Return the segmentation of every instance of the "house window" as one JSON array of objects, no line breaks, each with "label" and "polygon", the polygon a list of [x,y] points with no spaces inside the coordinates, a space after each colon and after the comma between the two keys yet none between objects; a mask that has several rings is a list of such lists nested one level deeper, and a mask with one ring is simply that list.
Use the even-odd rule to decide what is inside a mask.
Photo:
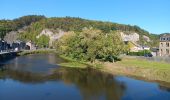
[{"label": "house window", "polygon": [[169,43],[166,43],[166,47],[169,47]]},{"label": "house window", "polygon": [[166,54],[169,54],[169,49],[166,49]]},{"label": "house window", "polygon": [[161,43],[161,47],[163,47],[163,43]]},{"label": "house window", "polygon": [[161,57],[163,54],[163,50],[161,48],[160,52],[161,50],[160,55]]}]

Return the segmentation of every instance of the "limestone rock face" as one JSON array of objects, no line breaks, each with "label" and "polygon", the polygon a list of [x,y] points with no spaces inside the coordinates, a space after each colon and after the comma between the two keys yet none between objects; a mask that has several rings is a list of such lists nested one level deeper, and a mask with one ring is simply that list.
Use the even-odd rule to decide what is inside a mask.
[{"label": "limestone rock face", "polygon": [[27,26],[24,27],[16,31],[12,31],[6,34],[6,36],[4,38],[5,42],[6,40],[8,44],[12,45],[12,43],[17,41],[19,37],[19,34],[23,32],[27,29]]},{"label": "limestone rock face", "polygon": [[19,32],[17,31],[11,31],[10,33],[6,34],[6,36],[4,38],[5,41],[7,41],[7,43],[11,44],[16,41],[17,41],[19,34]]},{"label": "limestone rock face", "polygon": [[64,31],[60,30],[54,31],[53,29],[53,31],[49,29],[46,29],[42,30],[42,32],[37,36],[36,37],[37,39],[41,37],[43,35],[48,36],[50,38],[49,45],[50,46],[52,46],[54,41],[62,37],[65,33]]},{"label": "limestone rock face", "polygon": [[136,33],[126,34],[122,32],[120,33],[123,41],[128,41],[135,42],[139,41],[139,34]]},{"label": "limestone rock face", "polygon": [[149,37],[144,35],[143,34],[143,39],[148,42],[150,42],[151,41]]}]

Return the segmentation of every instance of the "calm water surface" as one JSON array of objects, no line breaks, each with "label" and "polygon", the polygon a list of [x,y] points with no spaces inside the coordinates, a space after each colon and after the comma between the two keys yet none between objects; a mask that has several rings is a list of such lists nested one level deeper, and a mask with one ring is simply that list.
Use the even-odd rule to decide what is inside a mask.
[{"label": "calm water surface", "polygon": [[78,69],[64,68],[56,65],[64,61],[53,54],[42,55],[41,53],[37,55],[31,55],[18,57],[8,61],[4,62],[1,61],[0,82],[0,100],[170,100],[170,88],[170,84],[166,83],[152,83],[121,76],[114,76],[91,69]]}]

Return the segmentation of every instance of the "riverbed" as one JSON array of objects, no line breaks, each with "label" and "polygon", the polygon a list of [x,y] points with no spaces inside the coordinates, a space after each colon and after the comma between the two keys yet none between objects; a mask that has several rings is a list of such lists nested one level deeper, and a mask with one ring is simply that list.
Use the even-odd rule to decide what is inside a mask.
[{"label": "riverbed", "polygon": [[132,78],[124,76],[113,75],[89,68],[84,69],[74,68],[67,68],[59,66],[59,64],[66,61],[53,54],[36,54],[32,55],[20,56],[10,60],[0,62],[0,100],[170,100],[170,84],[161,82],[157,83],[158,82],[149,82],[145,80],[138,78]]}]

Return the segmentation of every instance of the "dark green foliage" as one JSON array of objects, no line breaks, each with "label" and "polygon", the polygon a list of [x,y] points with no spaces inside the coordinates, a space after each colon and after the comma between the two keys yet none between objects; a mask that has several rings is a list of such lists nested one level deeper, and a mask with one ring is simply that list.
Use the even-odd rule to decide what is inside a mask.
[{"label": "dark green foliage", "polygon": [[[81,32],[83,29],[88,28],[92,28],[100,30],[105,33],[109,33],[111,31],[119,31],[124,32],[127,34],[134,32],[138,33],[140,36],[141,38],[144,34],[145,35],[151,38],[153,41],[145,43],[150,46],[158,46],[159,37],[158,35],[148,34],[150,33],[146,31],[137,26],[133,26],[129,25],[119,24],[115,23],[98,21],[82,19],[83,18],[67,17],[62,17],[46,18],[43,16],[31,15],[29,16],[24,16],[17,19],[11,20],[0,20],[0,38],[2,38],[8,33],[11,31],[15,31],[24,27],[25,26],[29,26],[23,34],[21,34],[20,38],[24,40],[32,40],[33,42],[37,42],[36,41],[35,37],[44,29],[46,28],[49,29],[56,30],[60,29],[67,32],[70,31]],[[142,41],[142,37],[141,40],[140,39],[139,44],[144,44],[145,41]]]},{"label": "dark green foliage", "polygon": [[117,57],[117,56],[125,51],[125,46],[118,33],[112,31],[106,34],[99,30],[97,30],[90,28],[92,29],[86,29],[79,33],[72,32],[68,32],[67,34],[57,41],[56,50],[61,54],[77,60],[84,61],[88,61],[93,62],[97,59],[101,61],[109,61],[111,62],[119,60]]},{"label": "dark green foliage", "polygon": [[[129,33],[135,32],[139,34],[141,38],[144,34],[152,39],[154,39],[159,40],[159,36],[155,35],[150,35],[149,32],[146,31],[137,26],[133,26],[129,25],[120,24],[108,22],[96,21],[83,19],[79,18],[69,17],[57,17],[53,18],[48,18],[44,19],[32,24],[27,30],[24,34],[26,35],[29,34],[39,34],[44,28],[56,30],[60,29],[67,32],[69,31],[80,32],[84,29],[87,28],[92,28],[100,30],[105,33],[107,33],[111,31],[118,31],[125,32],[127,34],[131,34]],[[158,42],[154,42],[155,40],[154,41],[149,43],[150,42],[145,43],[148,45],[158,46]],[[144,44],[144,41],[140,40],[142,41],[139,41],[139,44]],[[25,39],[31,39],[26,37]],[[24,35],[23,38],[25,37]]]},{"label": "dark green foliage", "polygon": [[17,19],[11,20],[0,20],[0,38],[2,38],[8,33],[11,31],[15,31],[22,28],[26,26],[28,26],[32,23],[39,21],[45,18],[44,16],[32,15],[28,15],[30,16],[24,16]]},{"label": "dark green foliage", "polygon": [[117,30],[119,30],[127,32],[136,32],[140,34],[147,35],[150,33],[146,31],[137,26],[133,26],[121,24],[113,23],[109,22],[95,21],[83,19],[79,18],[67,17],[65,18],[50,18],[46,20],[44,24],[45,24],[46,28],[53,29],[63,29],[65,31],[82,31],[82,29],[86,27],[87,28],[93,27],[93,28],[101,30],[106,33],[111,31],[112,29],[112,31]]},{"label": "dark green foliage", "polygon": [[24,16],[17,19],[14,19],[13,22],[15,26],[12,27],[16,30],[22,28],[22,27],[30,25],[30,24],[41,20],[45,18],[45,16],[31,15],[27,16]]}]

